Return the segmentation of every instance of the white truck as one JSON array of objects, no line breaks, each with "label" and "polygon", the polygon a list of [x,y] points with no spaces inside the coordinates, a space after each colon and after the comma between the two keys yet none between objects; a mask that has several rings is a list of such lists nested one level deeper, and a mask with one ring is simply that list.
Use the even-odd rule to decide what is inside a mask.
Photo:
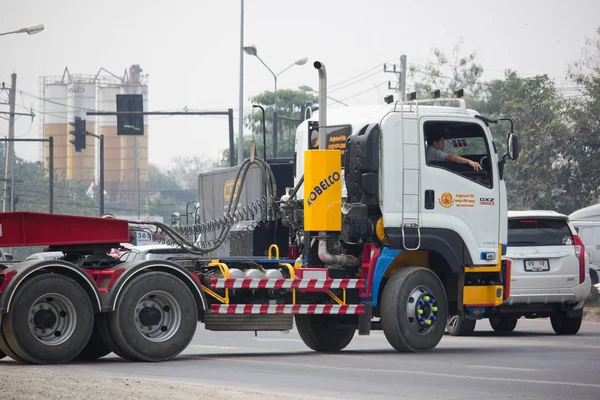
[{"label": "white truck", "polygon": [[[449,314],[476,316],[490,313],[509,296],[510,262],[503,259],[507,242],[507,198],[503,175],[506,160],[518,158],[518,140],[511,127],[504,156],[493,139],[488,125],[494,122],[467,108],[462,98],[405,101],[369,107],[350,107],[326,113],[327,87],[324,64],[315,62],[320,77],[319,112],[297,129],[294,186],[281,198],[277,198],[277,179],[268,163],[254,156],[244,160],[228,191],[215,190],[230,197],[224,218],[187,228],[148,221],[191,255],[186,259],[121,261],[107,255],[111,248],[129,240],[130,230],[144,222],[33,213],[0,213],[0,246],[8,247],[47,244],[50,250],[66,253],[62,260],[26,261],[0,271],[0,351],[16,360],[28,363],[63,363],[77,358],[91,360],[112,352],[126,359],[138,361],[162,361],[174,358],[192,341],[199,320],[209,331],[283,331],[291,329],[294,321],[303,342],[314,351],[339,351],[345,348],[356,334],[369,335],[371,330],[382,330],[391,346],[402,352],[419,352],[434,349],[443,337]],[[268,194],[265,205],[269,223],[281,223],[289,231],[285,250],[278,254],[278,245],[270,245],[268,255],[217,257],[205,256],[221,246],[233,226],[253,212],[236,212],[246,178],[251,167],[259,168]],[[442,134],[450,145],[447,150],[482,164],[482,172],[448,161],[426,161],[426,139]],[[208,243],[186,241],[185,231],[200,235],[212,230],[220,232]]]}]

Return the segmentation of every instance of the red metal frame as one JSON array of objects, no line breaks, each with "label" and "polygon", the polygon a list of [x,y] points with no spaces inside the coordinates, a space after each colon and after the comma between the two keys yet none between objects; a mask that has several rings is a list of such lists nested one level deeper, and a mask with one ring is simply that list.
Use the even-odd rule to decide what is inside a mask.
[{"label": "red metal frame", "polygon": [[512,262],[510,259],[506,259],[505,262],[505,274],[504,278],[505,282],[504,293],[504,300],[508,300],[510,296],[511,284],[512,266]]},{"label": "red metal frame", "polygon": [[9,212],[0,214],[0,247],[45,246],[51,246],[86,244],[120,243],[129,242],[129,221],[123,220],[95,217],[89,217],[29,212]]},{"label": "red metal frame", "polygon": [[360,297],[366,298],[370,298],[372,294],[373,275],[377,261],[381,253],[381,248],[380,248],[374,244],[366,244],[363,248],[361,275],[360,279],[364,280],[365,282],[363,289],[360,292]]}]

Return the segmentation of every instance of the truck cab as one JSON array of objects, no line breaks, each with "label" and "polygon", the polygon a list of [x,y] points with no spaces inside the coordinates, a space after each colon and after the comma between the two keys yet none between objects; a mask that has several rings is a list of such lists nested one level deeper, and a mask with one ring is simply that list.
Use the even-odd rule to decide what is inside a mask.
[{"label": "truck cab", "polygon": [[[467,108],[464,99],[437,99],[383,105],[336,108],[327,111],[327,148],[342,150],[342,218],[345,223],[339,238],[350,247],[354,243],[379,242],[382,246],[381,257],[375,270],[371,303],[375,308],[379,304],[387,281],[395,271],[408,266],[419,266],[433,270],[443,282],[448,296],[451,315],[464,314],[469,318],[480,318],[502,302],[506,295],[507,267],[503,259],[507,242],[507,199],[503,173],[506,158],[515,159],[518,154],[518,141],[512,131],[507,141],[507,154],[499,154],[488,125],[494,122]],[[318,111],[299,126],[296,136],[295,183],[300,187],[297,196],[301,199],[311,191],[304,188],[305,151],[318,148]],[[445,160],[438,161],[428,160],[426,154],[428,139],[441,134],[445,140],[444,153],[454,154],[481,164],[481,171],[468,165]]]}]

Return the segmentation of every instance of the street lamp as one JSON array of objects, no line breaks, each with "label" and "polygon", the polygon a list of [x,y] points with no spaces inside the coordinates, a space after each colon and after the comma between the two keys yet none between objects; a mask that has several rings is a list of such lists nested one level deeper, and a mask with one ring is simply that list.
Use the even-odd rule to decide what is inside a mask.
[{"label": "street lamp", "polygon": [[286,68],[277,74],[272,71],[267,65],[258,55],[256,46],[252,45],[243,47],[243,49],[248,55],[255,56],[267,69],[274,77],[274,100],[273,123],[273,158],[277,158],[277,80],[278,76],[292,67],[296,65],[300,66],[305,64],[308,60],[308,58],[304,57],[297,60]]},{"label": "street lamp", "polygon": [[38,24],[40,25],[36,25],[9,32],[1,33],[0,32],[0,36],[7,35],[11,34],[26,33],[30,35],[36,34],[44,30],[44,25],[42,24]]},{"label": "street lamp", "polygon": [[[313,93],[317,93],[312,87],[305,85],[303,85],[299,87],[299,89],[305,92]],[[333,98],[329,96],[327,96],[327,98],[343,105],[348,107],[349,105],[343,102]]]}]

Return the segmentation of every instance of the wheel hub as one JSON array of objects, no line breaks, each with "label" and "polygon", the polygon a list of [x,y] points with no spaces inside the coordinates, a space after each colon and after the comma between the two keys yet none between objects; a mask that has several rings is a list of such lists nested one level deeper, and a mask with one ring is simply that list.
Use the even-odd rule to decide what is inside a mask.
[{"label": "wheel hub", "polygon": [[147,326],[154,326],[159,324],[162,318],[161,313],[157,308],[153,307],[144,307],[140,312],[139,318],[142,325]]},{"label": "wheel hub", "polygon": [[417,333],[422,334],[426,334],[436,324],[438,311],[438,306],[435,297],[431,294],[431,290],[423,286],[419,286],[414,289],[408,298],[406,313],[410,327]]},{"label": "wheel hub", "polygon": [[62,344],[69,339],[75,330],[77,322],[77,317],[74,305],[66,296],[56,293],[52,293],[39,297],[32,305],[29,312],[30,317],[28,322],[30,331],[37,340],[46,345],[53,346]]},{"label": "wheel hub", "polygon": [[181,323],[181,318],[182,312],[176,299],[169,293],[162,291],[152,291],[139,300],[135,310],[135,324],[139,333],[151,341],[156,342],[162,342],[171,338],[177,331]]},{"label": "wheel hub", "polygon": [[53,327],[56,323],[58,319],[56,314],[52,310],[41,309],[36,311],[33,318],[35,326],[40,329],[49,329]]}]

